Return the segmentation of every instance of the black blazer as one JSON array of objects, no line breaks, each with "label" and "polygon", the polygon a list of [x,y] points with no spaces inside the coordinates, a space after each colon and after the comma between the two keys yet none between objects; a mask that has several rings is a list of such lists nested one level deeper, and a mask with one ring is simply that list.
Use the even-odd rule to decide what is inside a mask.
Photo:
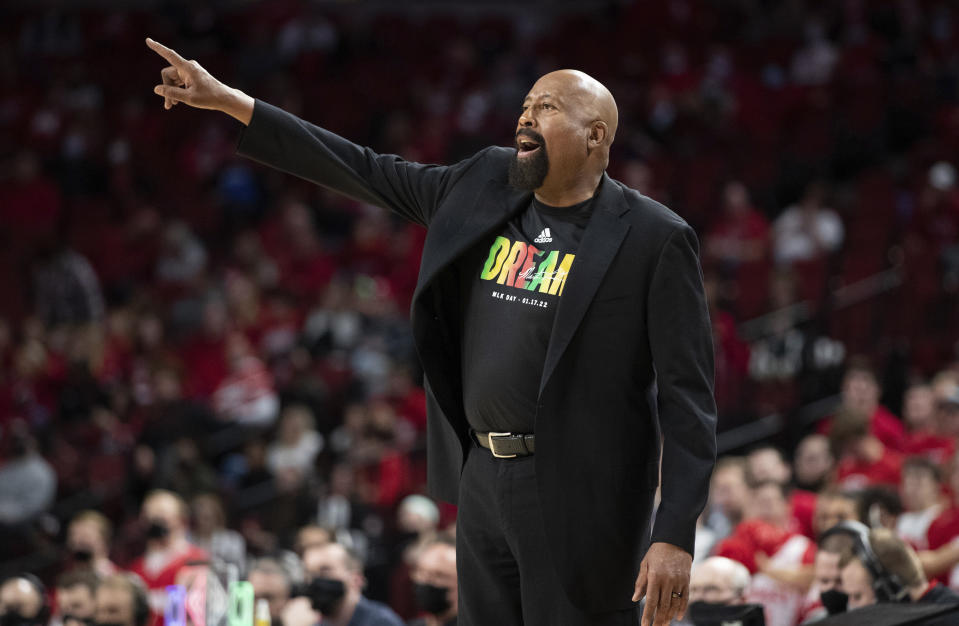
[{"label": "black blazer", "polygon": [[[541,380],[536,417],[536,466],[544,529],[551,544],[555,568],[571,600],[586,611],[628,609],[638,566],[647,544],[662,451],[662,501],[655,516],[651,540],[669,542],[692,552],[696,520],[704,506],[716,452],[712,338],[694,232],[680,217],[656,202],[604,175],[556,315]],[[428,480],[433,496],[455,504],[461,470],[470,442],[462,398],[458,283],[450,270],[454,260],[482,237],[497,233],[506,221],[530,205],[531,193],[516,192],[506,184],[507,170],[514,149],[492,146],[453,166],[422,165],[373,152],[257,99],[251,121],[239,140],[240,154],[365,202],[387,208],[428,228],[411,314],[414,339],[425,375],[428,398]]]}]

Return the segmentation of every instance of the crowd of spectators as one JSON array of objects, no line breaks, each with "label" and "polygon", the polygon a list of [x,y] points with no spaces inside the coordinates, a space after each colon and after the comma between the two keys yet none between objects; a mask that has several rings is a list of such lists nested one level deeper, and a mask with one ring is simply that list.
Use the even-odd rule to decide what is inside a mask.
[{"label": "crowd of spectators", "polygon": [[[501,4],[390,8],[381,5],[170,0],[141,11],[131,7],[0,10],[0,330],[0,569],[0,573],[32,571],[49,583],[78,560],[106,580],[132,569],[148,584],[175,576],[145,547],[162,538],[186,562],[198,559],[288,585],[305,580],[302,544],[314,534],[340,548],[331,558],[353,595],[387,603],[405,619],[416,616],[410,547],[453,525],[456,509],[424,498],[425,399],[407,322],[424,232],[385,213],[240,159],[233,153],[240,126],[224,116],[163,106],[152,93],[162,64],[142,44],[148,35],[196,59],[226,82],[368,146],[423,162],[453,162],[490,143],[509,144],[523,94],[540,74],[558,67],[579,67],[606,84],[619,101],[620,123],[609,173],[674,209],[698,230],[714,330],[721,431],[774,412],[787,416],[786,434],[769,447],[720,459],[696,552],[736,559],[754,575],[744,594],[775,606],[785,625],[803,610],[816,556],[816,538],[829,521],[853,516],[892,529],[917,549],[927,575],[959,588],[954,468],[959,422],[957,343],[959,339],[959,190],[954,160],[959,147],[959,11],[946,0],[906,0],[589,2],[531,12]],[[840,407],[815,427],[799,408],[837,394]],[[451,585],[440,565],[430,578]]]}]

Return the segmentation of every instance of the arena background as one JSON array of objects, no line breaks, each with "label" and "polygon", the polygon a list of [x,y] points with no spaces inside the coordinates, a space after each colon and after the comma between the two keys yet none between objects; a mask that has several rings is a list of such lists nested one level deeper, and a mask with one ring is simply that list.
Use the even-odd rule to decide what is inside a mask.
[{"label": "arena background", "polygon": [[[215,527],[237,532],[251,557],[290,547],[295,529],[311,521],[340,527],[367,555],[368,596],[397,604],[402,549],[416,532],[396,519],[402,498],[424,491],[424,399],[407,320],[424,232],[383,213],[241,159],[233,153],[241,125],[224,115],[180,106],[166,112],[152,90],[165,63],[142,44],[147,35],[198,61],[221,80],[363,144],[422,162],[455,162],[488,144],[509,145],[522,98],[537,76],[555,68],[579,68],[607,84],[619,103],[620,123],[609,170],[614,177],[671,207],[694,226],[701,240],[716,341],[720,452],[725,455],[770,442],[787,452],[841,403],[842,372],[861,356],[877,374],[883,406],[899,417],[909,385],[936,376],[938,401],[947,401],[958,373],[959,197],[954,169],[959,140],[959,10],[946,0],[501,2],[103,1],[3,3],[0,12],[0,536],[0,572],[33,571],[50,581],[64,568],[64,524],[80,510],[99,509],[114,523],[111,558],[123,566],[143,550],[137,507],[149,488],[168,487],[196,504],[213,493],[224,515]],[[446,527],[455,511],[441,505],[435,525]],[[300,463],[277,463],[274,458],[295,447]]]}]

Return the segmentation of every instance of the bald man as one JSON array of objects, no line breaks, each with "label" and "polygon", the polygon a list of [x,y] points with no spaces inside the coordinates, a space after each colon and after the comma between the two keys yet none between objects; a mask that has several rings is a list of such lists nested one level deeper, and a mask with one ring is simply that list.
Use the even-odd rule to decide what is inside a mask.
[{"label": "bald man", "polygon": [[[219,82],[199,65],[150,39],[146,44],[169,62],[155,90],[168,109],[179,103],[225,112],[245,124],[238,150],[243,155],[370,204],[381,206],[428,228],[411,314],[414,338],[425,376],[428,405],[428,474],[432,496],[457,504],[458,621],[466,626],[637,624],[636,602],[645,594],[644,623],[662,625],[685,612],[696,522],[705,502],[716,447],[712,341],[694,232],[679,216],[605,174],[618,122],[615,101],[608,90],[582,71],[562,70],[546,74],[534,84],[522,103],[512,147],[490,147],[453,166],[423,165],[376,153]],[[659,480],[661,450],[662,499],[652,522],[653,499]]]}]

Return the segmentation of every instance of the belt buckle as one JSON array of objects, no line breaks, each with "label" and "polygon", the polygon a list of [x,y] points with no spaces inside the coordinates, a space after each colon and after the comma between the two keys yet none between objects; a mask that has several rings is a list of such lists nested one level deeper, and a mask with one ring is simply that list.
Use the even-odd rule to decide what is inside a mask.
[{"label": "belt buckle", "polygon": [[505,455],[497,453],[493,441],[494,436],[498,437],[503,436],[512,436],[514,433],[506,432],[489,432],[487,435],[489,446],[491,452],[495,458],[514,458],[518,456],[517,454],[513,454]]}]

